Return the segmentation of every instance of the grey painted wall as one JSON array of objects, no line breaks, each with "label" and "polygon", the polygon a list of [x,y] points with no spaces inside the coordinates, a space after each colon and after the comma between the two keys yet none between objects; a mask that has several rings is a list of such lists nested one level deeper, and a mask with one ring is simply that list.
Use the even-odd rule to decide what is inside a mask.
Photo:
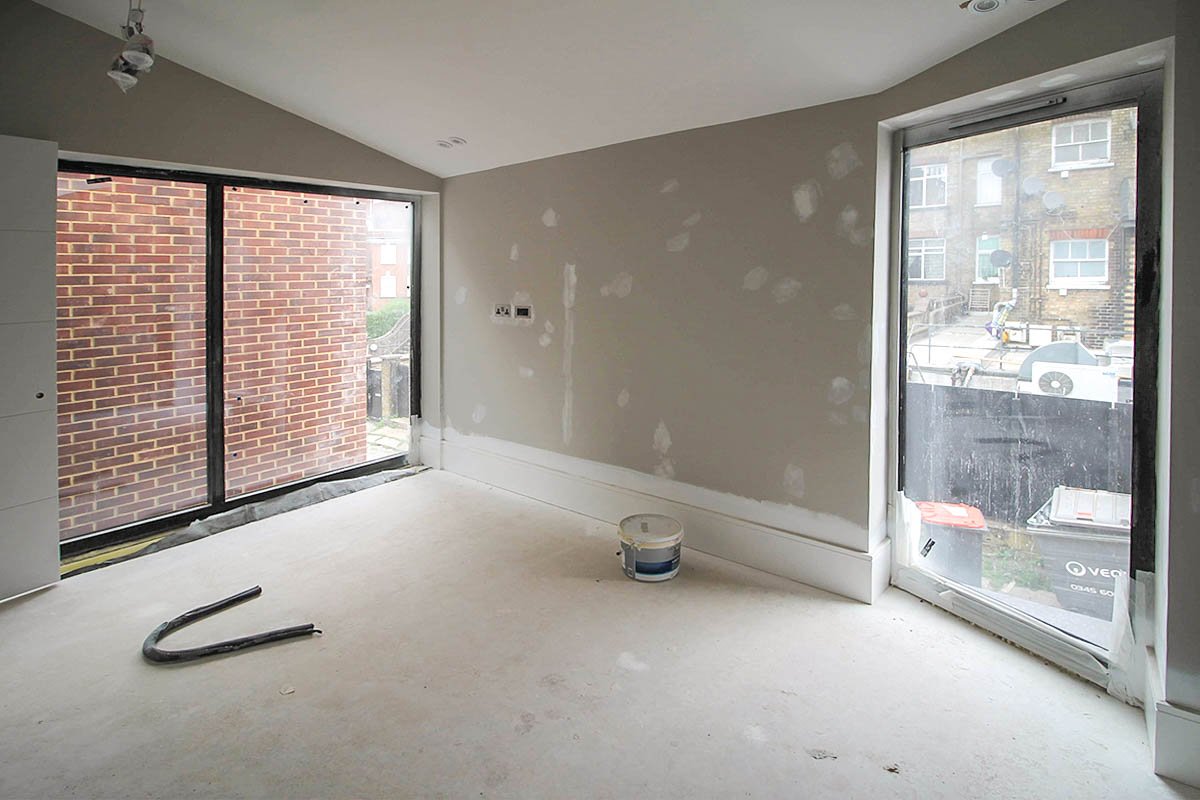
[{"label": "grey painted wall", "polygon": [[[662,462],[652,443],[660,420],[670,432],[675,479],[717,490],[834,514],[866,527],[868,520],[868,376],[861,349],[871,310],[877,123],[886,118],[1172,34],[1175,6],[1168,0],[1129,5],[1115,0],[1079,0],[1057,7],[880,95],[598,149],[446,180],[444,215],[445,330],[444,374],[447,423],[460,432],[495,437],[651,473]],[[573,436],[563,439],[563,265],[575,263],[578,280],[573,354]],[[487,318],[494,303],[508,301],[516,291],[530,293],[539,318],[531,328],[496,326]],[[811,181],[819,184],[815,213],[805,221],[795,212],[794,189]],[[843,178],[830,171],[831,152],[850,145],[860,165]],[[630,296],[602,295],[602,289],[622,271],[633,276]],[[758,266],[770,273],[758,291],[745,288],[748,273]],[[801,282],[795,297],[772,296],[781,279]],[[789,464],[804,469],[803,495],[787,479]],[[556,327],[548,347],[538,344],[546,319]],[[557,227],[547,227],[540,219],[548,207],[557,212]],[[668,242],[686,232],[688,246],[673,253]],[[630,393],[627,407],[617,406],[622,389]]]},{"label": "grey painted wall", "polygon": [[[445,393],[449,424],[459,431],[490,436],[651,473],[663,462],[653,440],[660,421],[669,432],[676,480],[758,499],[798,503],[866,525],[863,477],[867,470],[866,365],[858,353],[869,319],[875,122],[873,103],[854,101],[639,141],[449,180],[444,195],[445,297]],[[563,440],[564,264],[577,265],[573,366],[574,422],[570,444]],[[489,318],[491,307],[528,291],[538,317],[533,327],[496,326]],[[830,175],[825,155],[849,144],[861,165],[840,180]],[[802,222],[794,207],[793,189],[811,180],[819,184],[812,218]],[[784,487],[788,465],[801,467],[806,477],[804,495]],[[623,273],[633,276],[630,294],[602,291]],[[859,215],[843,236],[835,234],[836,221],[845,208]],[[854,392],[843,405],[826,399],[835,381]],[[766,270],[760,289],[747,288],[748,272]],[[541,217],[552,207],[558,225],[548,228]],[[477,403],[488,410],[478,423],[473,418]]]},{"label": "grey painted wall", "polygon": [[[149,75],[129,94],[122,95],[105,73],[115,53],[119,39],[27,0],[5,0],[0,10],[4,47],[0,49],[0,133],[59,142],[61,150],[305,178],[361,183],[419,191],[439,191],[442,179],[160,57]],[[114,29],[124,11],[120,3],[114,5]]]}]

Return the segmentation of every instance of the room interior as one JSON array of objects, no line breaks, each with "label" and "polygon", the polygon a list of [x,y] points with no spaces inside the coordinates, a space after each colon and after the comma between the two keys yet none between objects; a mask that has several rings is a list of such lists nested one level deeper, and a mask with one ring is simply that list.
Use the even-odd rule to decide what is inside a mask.
[{"label": "room interior", "polygon": [[[0,8],[0,275],[0,451],[0,677],[0,797],[602,797],[851,796],[1200,797],[1200,590],[1188,574],[1200,560],[1200,423],[1191,412],[1200,336],[1188,322],[1200,290],[1190,254],[1197,252],[1200,5],[1188,0],[937,0],[542,3],[189,3],[182,0],[12,0]],[[262,595],[165,634],[158,625],[258,585]],[[186,653],[222,641],[310,623],[283,640]]]}]

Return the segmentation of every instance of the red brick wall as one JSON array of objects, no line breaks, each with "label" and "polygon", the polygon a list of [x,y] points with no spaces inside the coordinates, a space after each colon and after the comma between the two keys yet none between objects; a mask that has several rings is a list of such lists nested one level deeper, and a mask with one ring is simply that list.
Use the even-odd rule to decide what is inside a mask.
[{"label": "red brick wall", "polygon": [[88,186],[85,175],[62,173],[59,177],[57,257],[57,348],[60,534],[65,539],[201,504],[206,500],[204,362],[205,187],[188,184],[125,178]]},{"label": "red brick wall", "polygon": [[371,275],[367,241],[368,200],[240,188],[227,190],[225,246],[226,476],[227,495],[232,496],[360,463],[366,460],[366,314]]}]

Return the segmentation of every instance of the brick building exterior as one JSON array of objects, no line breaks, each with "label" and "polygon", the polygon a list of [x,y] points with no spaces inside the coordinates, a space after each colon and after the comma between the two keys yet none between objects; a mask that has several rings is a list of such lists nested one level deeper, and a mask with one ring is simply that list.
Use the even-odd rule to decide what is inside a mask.
[{"label": "brick building exterior", "polygon": [[913,312],[932,303],[979,311],[1017,295],[1011,320],[1046,327],[1057,338],[1079,338],[1090,348],[1133,337],[1134,263],[1134,219],[1136,176],[1136,110],[1130,108],[1101,111],[1008,129],[914,149],[909,156],[908,307]]},{"label": "brick building exterior", "polygon": [[[58,398],[60,534],[65,539],[206,503],[205,304],[205,186],[185,183],[62,173],[59,178],[58,239]],[[248,189],[226,191],[225,288],[226,489],[230,497],[366,461],[366,310],[373,294],[368,200]]]}]

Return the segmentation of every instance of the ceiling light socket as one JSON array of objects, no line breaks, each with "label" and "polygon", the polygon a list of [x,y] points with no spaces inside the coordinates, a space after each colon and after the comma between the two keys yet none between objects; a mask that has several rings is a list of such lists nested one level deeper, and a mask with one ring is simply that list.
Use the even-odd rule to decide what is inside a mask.
[{"label": "ceiling light socket", "polygon": [[969,0],[966,7],[971,12],[977,14],[988,14],[1000,10],[1006,4],[1007,0]]},{"label": "ceiling light socket", "polygon": [[460,137],[455,136],[453,137],[448,137],[448,141],[453,145],[466,145],[467,141]]},{"label": "ceiling light socket", "polygon": [[436,144],[440,147],[449,149],[454,146],[450,141],[444,140],[437,140]]}]

